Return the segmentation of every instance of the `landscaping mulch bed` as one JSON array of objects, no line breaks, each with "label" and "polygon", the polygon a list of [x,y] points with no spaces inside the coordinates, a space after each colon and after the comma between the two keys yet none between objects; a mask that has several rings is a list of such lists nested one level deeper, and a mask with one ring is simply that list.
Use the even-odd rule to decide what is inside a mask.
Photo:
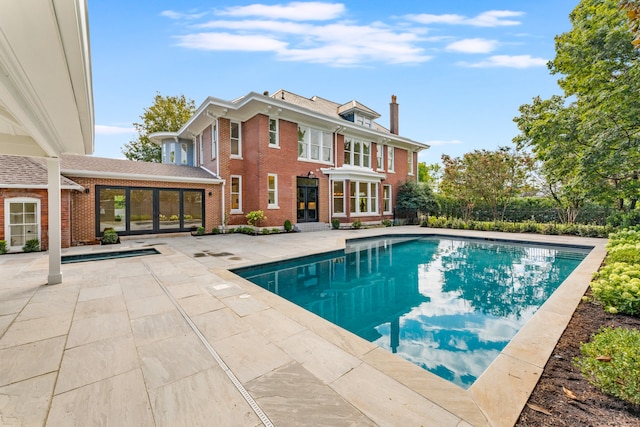
[{"label": "landscaping mulch bed", "polygon": [[[573,359],[580,355],[580,344],[589,341],[591,335],[608,326],[613,327],[623,326],[630,328],[640,329],[640,318],[623,315],[613,315],[605,312],[601,306],[591,302],[582,301],[577,308],[570,322],[555,348],[550,359],[546,365],[540,380],[521,414],[515,426],[614,426],[619,427],[640,426],[640,407],[602,393],[583,378],[578,368],[574,366]],[[572,392],[575,396],[570,398]]]}]

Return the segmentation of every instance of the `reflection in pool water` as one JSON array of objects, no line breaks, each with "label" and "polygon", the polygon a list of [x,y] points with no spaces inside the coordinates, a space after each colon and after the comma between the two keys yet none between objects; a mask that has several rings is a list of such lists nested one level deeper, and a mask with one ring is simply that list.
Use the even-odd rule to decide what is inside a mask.
[{"label": "reflection in pool water", "polygon": [[350,242],[345,250],[267,265],[236,270],[237,274],[374,343],[464,388],[468,388],[497,356],[510,340],[588,253],[585,249],[503,243],[474,240],[429,237],[425,238],[383,238]]}]

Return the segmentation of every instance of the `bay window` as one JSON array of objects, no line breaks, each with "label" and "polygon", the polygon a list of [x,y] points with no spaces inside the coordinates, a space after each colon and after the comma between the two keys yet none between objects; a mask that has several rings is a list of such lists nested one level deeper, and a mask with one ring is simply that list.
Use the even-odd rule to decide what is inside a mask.
[{"label": "bay window", "polygon": [[333,213],[339,215],[345,215],[345,199],[344,188],[345,184],[344,181],[333,181]]},{"label": "bay window", "polygon": [[349,195],[350,203],[350,212],[353,214],[378,214],[377,198],[378,184],[376,183],[370,182],[350,181],[350,191]]}]

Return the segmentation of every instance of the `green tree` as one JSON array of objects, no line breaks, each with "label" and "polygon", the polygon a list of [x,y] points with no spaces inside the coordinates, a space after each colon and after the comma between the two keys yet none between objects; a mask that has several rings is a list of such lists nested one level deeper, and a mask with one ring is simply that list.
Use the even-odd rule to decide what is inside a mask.
[{"label": "green tree", "polygon": [[418,181],[429,186],[433,192],[438,192],[439,184],[442,178],[443,169],[441,165],[437,163],[427,165],[426,162],[418,162]]},{"label": "green tree", "polygon": [[622,8],[626,11],[629,22],[629,26],[635,37],[632,43],[636,48],[640,47],[640,0],[620,0],[619,3],[621,8]]},{"label": "green tree", "polygon": [[474,206],[483,201],[492,209],[494,221],[502,220],[507,207],[514,198],[523,194],[530,189],[529,180],[531,169],[531,160],[527,155],[518,153],[507,147],[501,147],[494,151],[478,150],[464,154],[462,158],[453,158],[443,154],[444,173],[440,188],[444,195],[462,202],[464,217],[469,219]]},{"label": "green tree", "polygon": [[195,104],[193,100],[187,99],[184,95],[163,97],[160,93],[156,93],[152,107],[145,108],[143,115],[140,116],[142,123],[132,123],[138,133],[138,138],[124,145],[122,152],[129,160],[152,162],[161,163],[161,147],[150,141],[148,136],[155,132],[176,132],[185,124],[195,111]]},{"label": "green tree", "polygon": [[401,209],[416,210],[424,214],[428,214],[436,212],[440,209],[436,200],[430,187],[424,184],[419,184],[411,180],[407,180],[399,185],[396,203],[396,208]]},{"label": "green tree", "polygon": [[543,163],[542,171],[547,180],[558,189],[559,199],[576,201],[587,197],[605,204],[612,204],[616,201],[620,209],[625,208],[625,199],[629,201],[629,208],[635,208],[639,190],[638,179],[640,155],[640,141],[637,134],[640,129],[640,84],[638,64],[639,53],[632,46],[633,36],[629,30],[625,13],[618,8],[616,0],[582,0],[570,15],[572,30],[556,37],[556,57],[549,63],[550,73],[562,76],[557,82],[564,92],[564,96],[553,96],[549,101],[534,97],[533,104],[520,106],[520,116],[514,119],[522,133],[514,139],[520,149],[531,149],[536,159]]}]

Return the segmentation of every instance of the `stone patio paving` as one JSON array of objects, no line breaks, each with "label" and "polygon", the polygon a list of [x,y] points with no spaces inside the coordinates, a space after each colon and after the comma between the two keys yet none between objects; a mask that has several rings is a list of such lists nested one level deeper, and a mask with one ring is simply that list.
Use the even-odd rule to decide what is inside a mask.
[{"label": "stone patio paving", "polygon": [[[431,426],[512,425],[532,390],[552,350],[605,253],[605,239],[464,232],[413,227],[396,227],[387,229],[329,231],[250,237],[245,235],[161,237],[125,240],[119,245],[69,248],[63,255],[129,248],[154,247],[162,253],[157,255],[62,265],[63,284],[44,286],[49,268],[46,254],[11,254],[0,257],[0,426],[212,426],[305,425],[322,426]],[[393,233],[467,235],[595,246],[592,252],[468,391],[462,389],[228,272],[231,268],[343,248],[346,239]]]}]

